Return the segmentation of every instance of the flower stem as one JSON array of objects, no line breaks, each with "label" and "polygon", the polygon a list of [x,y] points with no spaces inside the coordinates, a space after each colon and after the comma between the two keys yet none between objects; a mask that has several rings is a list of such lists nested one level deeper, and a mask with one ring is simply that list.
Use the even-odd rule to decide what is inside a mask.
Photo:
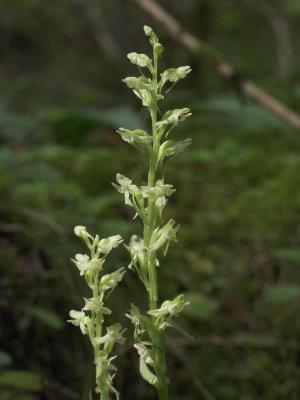
[{"label": "flower stem", "polygon": [[109,400],[109,392],[108,390],[104,390],[101,394],[100,396],[100,400]]},{"label": "flower stem", "polygon": [[[155,342],[154,346],[155,354],[155,369],[157,376],[157,387],[159,400],[168,400],[168,380],[166,374],[165,343],[164,332],[160,332],[155,326]],[[157,160],[160,143],[160,140],[157,134],[156,124],[157,120],[157,85],[158,63],[158,56],[154,51],[154,62],[153,81],[156,91],[153,100],[151,113],[153,144],[153,149],[149,167],[148,180],[148,187],[155,187],[157,168]],[[149,281],[149,289],[148,293],[149,305],[150,310],[156,309],[158,300],[158,289],[156,265],[156,251],[149,251],[147,261]],[[144,240],[147,247],[149,247],[151,237],[156,226],[157,218],[157,212],[155,204],[155,195],[150,195],[149,197],[147,222],[144,228]]]}]

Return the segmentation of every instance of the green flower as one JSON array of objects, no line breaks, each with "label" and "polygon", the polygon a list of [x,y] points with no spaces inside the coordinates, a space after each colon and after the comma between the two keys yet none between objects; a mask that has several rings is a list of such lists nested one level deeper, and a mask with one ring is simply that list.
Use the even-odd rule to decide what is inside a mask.
[{"label": "green flower", "polygon": [[135,206],[133,202],[132,201],[132,197],[137,196],[140,191],[137,186],[132,184],[132,180],[128,178],[123,175],[118,173],[116,176],[116,179],[119,185],[117,185],[114,183],[111,184],[117,189],[119,193],[124,194],[124,196],[125,204],[133,207]]},{"label": "green flower", "polygon": [[146,67],[151,71],[153,71],[152,61],[148,56],[144,54],[140,54],[135,52],[132,52],[127,55],[127,56],[131,63],[138,66],[139,67],[143,68]]},{"label": "green flower", "polygon": [[75,254],[75,259],[71,259],[75,264],[79,270],[81,276],[85,274],[86,272],[91,271],[100,271],[102,267],[104,261],[100,259],[90,259],[88,255],[84,254]]},{"label": "green flower", "polygon": [[151,91],[153,90],[153,85],[152,80],[143,76],[139,76],[141,77],[127,77],[122,80],[129,88],[137,90],[143,90],[145,89]]},{"label": "green flower", "polygon": [[161,144],[160,148],[159,149],[158,159],[160,164],[162,163],[165,157],[170,157],[175,156],[179,154],[185,150],[192,142],[192,139],[191,140],[190,138],[179,141],[168,140]]},{"label": "green flower", "polygon": [[117,131],[120,135],[123,140],[131,144],[150,144],[152,141],[152,136],[150,136],[144,131],[140,129],[133,130],[129,130],[124,128],[119,128]]},{"label": "green flower", "polygon": [[161,228],[156,228],[153,233],[150,242],[149,251],[156,251],[160,248],[164,246],[165,246],[165,252],[164,250],[165,255],[171,241],[176,241],[176,234],[179,228],[179,226],[175,226],[175,220],[171,219]]},{"label": "green flower", "polygon": [[97,245],[98,251],[100,251],[100,253],[107,255],[113,248],[117,248],[123,241],[123,240],[120,235],[115,235],[107,238],[101,239]]},{"label": "green flower", "polygon": [[168,125],[178,125],[179,122],[183,121],[191,115],[192,115],[189,108],[184,108],[182,109],[178,109],[167,111],[164,116],[162,120],[156,123],[157,128],[161,128]]},{"label": "green flower", "polygon": [[85,305],[82,310],[85,311],[89,311],[104,314],[109,315],[107,314],[111,314],[111,310],[103,306],[103,304],[100,298],[98,297],[93,297],[89,299],[84,298],[85,304]]},{"label": "green flower", "polygon": [[168,69],[161,74],[161,88],[163,87],[166,82],[177,83],[180,79],[184,79],[192,70],[191,70],[190,66],[180,66],[182,67]]},{"label": "green flower", "polygon": [[112,362],[116,357],[116,356],[108,358],[108,354],[103,352],[100,352],[98,356],[97,356],[95,360],[96,370],[96,378],[99,378],[103,372],[106,372],[112,370],[112,371],[116,371],[116,367],[112,364]]},{"label": "green flower", "polygon": [[69,314],[72,319],[67,321],[68,322],[72,323],[75,326],[79,326],[82,333],[82,334],[86,334],[88,325],[90,322],[90,318],[82,311],[71,310]]},{"label": "green flower", "polygon": [[141,186],[142,193],[145,198],[149,197],[150,195],[154,195],[155,197],[155,204],[157,208],[160,215],[161,215],[163,210],[167,203],[167,199],[165,199],[173,194],[177,190],[173,189],[173,185],[168,184],[164,184],[163,180],[158,180],[155,186],[151,187],[147,186]]},{"label": "green flower", "polygon": [[125,330],[122,330],[121,325],[117,323],[107,327],[106,331],[107,333],[103,336],[94,338],[94,343],[98,345],[100,345],[104,344],[107,348],[112,348],[115,343],[124,344],[126,340],[123,336],[123,334]]},{"label": "green flower", "polygon": [[146,107],[150,107],[152,102],[152,96],[150,91],[145,89],[141,89],[143,90],[133,90],[134,94],[142,101],[142,105]]},{"label": "green flower", "polygon": [[104,275],[101,279],[99,285],[100,290],[105,291],[109,290],[113,290],[122,279],[125,273],[124,268],[120,268],[112,273]]},{"label": "green flower", "polygon": [[172,301],[168,300],[164,301],[159,309],[152,310],[148,311],[148,314],[155,317],[159,318],[167,316],[172,316],[170,317],[176,316],[187,306],[191,303],[189,302],[185,302],[184,299],[184,295],[183,294],[179,295]]}]

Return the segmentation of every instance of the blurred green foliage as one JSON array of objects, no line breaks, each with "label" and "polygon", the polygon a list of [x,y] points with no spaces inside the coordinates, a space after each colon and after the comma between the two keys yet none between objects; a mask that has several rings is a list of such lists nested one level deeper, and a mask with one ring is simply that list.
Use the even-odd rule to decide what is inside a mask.
[{"label": "blurred green foliage", "polygon": [[[124,57],[133,49],[144,49],[141,25],[153,23],[129,1],[89,1],[1,0],[0,5],[0,181],[1,198],[0,209],[1,288],[0,307],[0,400],[48,400],[87,399],[93,376],[88,347],[78,332],[65,323],[69,309],[78,306],[85,289],[69,259],[80,249],[80,244],[73,236],[73,225],[85,225],[93,232],[106,235],[119,233],[127,239],[139,229],[128,210],[124,211],[121,198],[110,185],[118,171],[143,181],[145,168],[142,157],[132,158],[132,150],[113,133],[116,127],[143,128],[148,121],[119,80],[132,72]],[[165,180],[175,185],[177,191],[168,212],[181,223],[178,245],[174,246],[160,269],[161,299],[168,298],[181,291],[192,301],[177,331],[170,332],[169,349],[169,367],[173,400],[251,400],[298,399],[300,390],[299,340],[300,256],[299,216],[300,210],[300,136],[257,105],[252,104],[219,78],[202,59],[194,59],[183,48],[171,42],[162,29],[155,25],[166,45],[168,66],[191,64],[194,71],[191,77],[169,101],[170,108],[188,104],[195,115],[180,129],[179,137],[193,137],[193,144],[167,171]],[[218,48],[238,67],[294,109],[300,109],[300,78],[298,46],[300,11],[299,0],[280,0],[261,2],[257,0],[180,1],[175,0],[170,11],[177,15],[186,27]],[[154,399],[154,394],[145,383],[139,380],[137,361],[129,341],[119,356],[118,384],[124,399]],[[128,273],[124,284],[111,298],[111,307],[121,320],[131,301],[142,304],[146,301],[135,277]],[[128,257],[123,248],[109,260],[111,268],[127,265]]]}]

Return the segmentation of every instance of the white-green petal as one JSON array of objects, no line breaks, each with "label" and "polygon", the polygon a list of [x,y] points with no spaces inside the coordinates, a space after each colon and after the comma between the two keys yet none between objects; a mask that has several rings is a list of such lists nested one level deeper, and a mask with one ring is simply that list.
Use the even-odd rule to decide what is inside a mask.
[{"label": "white-green petal", "polygon": [[99,284],[99,287],[101,291],[105,291],[114,289],[117,285],[122,279],[125,273],[124,269],[122,268],[119,269],[110,274],[107,274],[102,277]]},{"label": "white-green petal", "polygon": [[160,248],[166,245],[166,249],[167,249],[170,242],[172,241],[176,241],[176,233],[179,227],[180,226],[175,226],[175,220],[171,219],[161,228],[156,228],[153,233],[150,242],[149,250],[152,251],[156,251]]},{"label": "white-green petal", "polygon": [[191,70],[190,66],[183,66],[181,67],[175,68],[171,68],[165,71],[161,74],[161,87],[168,81],[170,81],[172,83],[177,83],[180,79],[184,79],[191,71]]},{"label": "white-green petal", "polygon": [[104,314],[106,315],[111,314],[111,310],[106,307],[103,306],[103,302],[101,301],[99,297],[93,298],[95,297],[88,299],[84,298],[85,304],[85,305],[82,310],[85,311],[100,312],[98,313]]},{"label": "white-green petal", "polygon": [[127,77],[122,80],[129,88],[137,90],[148,90],[153,91],[154,87],[152,82],[151,79],[147,78],[143,76],[139,76],[141,77]]},{"label": "white-green petal", "polygon": [[185,108],[181,109],[177,109],[166,112],[162,120],[156,123],[156,127],[159,128],[169,125],[178,125],[179,122],[183,121],[191,115],[192,115],[189,108]]},{"label": "white-green petal", "polygon": [[142,68],[146,67],[152,70],[152,61],[147,55],[139,53],[133,52],[132,52],[127,55],[127,56],[131,63],[138,66]]},{"label": "white-green petal", "polygon": [[71,310],[69,314],[72,319],[67,321],[68,322],[72,323],[75,326],[79,326],[83,335],[87,333],[87,326],[90,321],[90,318],[82,311]]},{"label": "white-green petal", "polygon": [[139,143],[144,144],[150,144],[152,141],[152,136],[149,136],[145,131],[138,129],[134,130],[130,130],[123,128],[119,128],[117,131],[125,142],[127,142],[131,144]]},{"label": "white-green petal", "polygon": [[192,143],[192,138],[188,138],[183,140],[179,141],[168,140],[161,144],[159,150],[158,159],[160,163],[162,163],[165,157],[169,157],[174,156],[181,153],[182,152]]},{"label": "white-green petal", "polygon": [[190,303],[185,301],[184,296],[185,295],[178,295],[175,299],[171,301],[169,300],[164,301],[159,309],[152,310],[148,311],[148,314],[152,316],[158,317],[163,317],[168,315],[172,317],[173,316],[177,316],[184,308],[190,304]]},{"label": "white-green petal", "polygon": [[91,259],[90,259],[88,255],[84,254],[76,254],[74,259],[72,259],[72,260],[80,271],[80,275],[84,275],[86,272],[91,271],[100,271],[102,267],[103,263],[103,260],[95,258]]},{"label": "white-green petal", "polygon": [[107,255],[112,249],[118,247],[123,241],[123,240],[120,235],[115,235],[107,238],[101,239],[98,244],[97,247],[100,253]]}]

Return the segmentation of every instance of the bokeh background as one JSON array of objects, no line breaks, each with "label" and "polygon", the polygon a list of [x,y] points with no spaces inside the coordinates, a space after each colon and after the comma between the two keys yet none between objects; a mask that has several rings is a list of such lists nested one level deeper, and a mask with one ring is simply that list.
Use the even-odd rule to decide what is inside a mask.
[{"label": "bokeh background", "polygon": [[[177,324],[194,338],[170,330],[168,342],[168,359],[172,400],[298,400],[300,391],[299,314],[300,280],[300,134],[257,104],[249,100],[216,73],[201,54],[197,57],[170,39],[165,30],[129,0],[1,0],[0,5],[0,246],[1,250],[0,309],[0,400],[86,400],[93,383],[93,366],[88,342],[77,329],[66,323],[70,309],[80,307],[87,288],[69,258],[85,249],[73,233],[74,224],[86,225],[91,232],[103,235],[120,234],[127,240],[141,228],[111,185],[118,171],[142,182],[147,168],[142,157],[114,133],[117,127],[142,128],[149,124],[146,113],[120,79],[136,72],[125,57],[129,51],[150,51],[141,29],[145,23],[156,29],[166,49],[161,68],[190,64],[194,72],[172,92],[164,104],[165,108],[191,107],[194,115],[177,130],[177,138],[193,137],[193,145],[169,167],[165,179],[176,186],[177,192],[169,204],[167,217],[174,217],[181,225],[178,244],[172,248],[160,269],[160,299],[172,298],[181,291],[193,302]],[[159,2],[197,37],[204,39],[244,74],[296,111],[300,111],[300,0],[175,0]],[[127,345],[119,349],[117,383],[123,399],[155,399],[155,393],[139,376],[136,354],[129,339]],[[109,300],[114,313],[132,333],[124,315],[132,301],[142,307],[146,304],[144,292],[135,275],[131,272]],[[121,248],[110,257],[109,269],[127,265],[130,260],[125,249]]]}]

